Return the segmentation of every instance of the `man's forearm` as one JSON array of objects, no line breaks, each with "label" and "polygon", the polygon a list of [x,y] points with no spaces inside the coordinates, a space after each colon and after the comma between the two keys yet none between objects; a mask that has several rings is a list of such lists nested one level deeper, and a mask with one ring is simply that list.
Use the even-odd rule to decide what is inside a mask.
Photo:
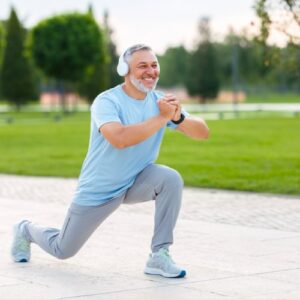
[{"label": "man's forearm", "polygon": [[145,140],[151,136],[160,129],[165,126],[168,121],[168,120],[160,115],[148,119],[148,120],[141,123],[130,125],[126,125],[121,128],[118,133],[118,138],[117,136],[118,143],[117,147],[121,149],[127,147],[132,146],[141,142]]},{"label": "man's forearm", "polygon": [[203,119],[199,118],[186,118],[176,129],[182,132],[186,135],[192,138],[197,139],[207,139],[209,136],[209,131],[208,127]]}]

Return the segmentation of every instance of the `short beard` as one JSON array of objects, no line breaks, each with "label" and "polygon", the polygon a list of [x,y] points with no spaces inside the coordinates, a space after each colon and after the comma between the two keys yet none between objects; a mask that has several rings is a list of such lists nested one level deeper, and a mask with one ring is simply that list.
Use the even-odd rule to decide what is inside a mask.
[{"label": "short beard", "polygon": [[129,77],[130,81],[134,86],[137,89],[141,92],[148,94],[146,93],[153,91],[156,87],[157,83],[159,79],[160,78],[157,78],[155,83],[153,87],[151,88],[149,88],[145,87],[143,83],[135,78],[131,75]]}]

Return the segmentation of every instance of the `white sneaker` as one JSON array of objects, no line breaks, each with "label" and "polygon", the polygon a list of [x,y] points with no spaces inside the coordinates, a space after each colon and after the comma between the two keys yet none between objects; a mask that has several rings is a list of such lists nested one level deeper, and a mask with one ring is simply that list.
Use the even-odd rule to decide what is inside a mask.
[{"label": "white sneaker", "polygon": [[159,251],[151,254],[150,253],[146,266],[144,270],[144,273],[152,275],[160,275],[164,277],[173,278],[181,278],[185,276],[186,275],[186,271],[176,265],[169,254],[168,250],[163,248],[159,249]]},{"label": "white sneaker", "polygon": [[23,228],[24,224],[28,222],[27,220],[24,220],[14,226],[14,239],[11,248],[11,254],[13,261],[18,262],[29,262],[31,255],[31,251],[30,246],[31,242],[26,239],[23,234]]}]

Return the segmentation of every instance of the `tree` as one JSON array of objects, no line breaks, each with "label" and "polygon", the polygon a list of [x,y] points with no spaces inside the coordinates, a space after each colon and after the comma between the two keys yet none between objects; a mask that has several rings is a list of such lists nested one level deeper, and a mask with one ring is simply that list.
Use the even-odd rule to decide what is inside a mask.
[{"label": "tree", "polygon": [[0,70],[1,68],[2,63],[4,48],[4,39],[5,41],[4,37],[5,33],[4,31],[4,27],[1,21],[0,24]]},{"label": "tree", "polygon": [[189,54],[183,46],[168,48],[163,55],[159,57],[159,61],[161,69],[160,78],[159,84],[164,87],[168,87],[184,85],[186,80],[187,72],[187,65],[186,63],[188,59]]},{"label": "tree", "polygon": [[283,48],[277,48],[273,50],[277,57],[276,60],[276,65],[272,69],[267,79],[269,84],[276,84],[276,90],[280,92],[288,92],[292,90],[299,93],[300,91],[300,51],[299,47],[293,44],[289,44]]},{"label": "tree", "polygon": [[214,46],[210,40],[210,27],[208,18],[202,18],[199,25],[200,41],[195,51],[192,52],[189,60],[188,67],[188,73],[186,82],[186,86],[190,95],[199,95],[204,101],[209,98],[215,98],[219,90],[220,83],[219,81],[217,59]]},{"label": "tree", "polygon": [[[0,22],[0,72],[1,74],[2,64],[3,57],[4,45],[4,27],[2,22]],[[1,84],[0,86],[0,100],[2,95],[1,88]]]},{"label": "tree", "polygon": [[[222,46],[226,48],[227,52],[227,57],[231,55],[231,62],[226,61],[226,55],[223,50],[223,53],[218,53],[219,57],[223,58],[219,60],[222,67],[227,63],[227,70],[230,70],[230,66],[228,69],[228,63],[231,64],[231,71],[225,75],[228,79],[232,76],[234,72],[234,68],[238,68],[237,72],[239,84],[245,84],[250,81],[253,84],[258,84],[267,76],[271,69],[273,62],[272,60],[266,58],[267,53],[271,57],[273,57],[272,48],[271,46],[264,46],[260,43],[257,43],[255,39],[249,37],[245,34],[238,35],[231,30],[225,38],[224,42]],[[219,51],[219,47],[216,49]]]},{"label": "tree", "polygon": [[[280,90],[286,90],[288,86],[300,91],[300,12],[300,0],[256,0],[256,13],[260,20],[260,33],[257,39],[261,44],[266,45],[271,32],[276,31],[281,33],[287,37],[288,41],[286,46],[275,59],[275,61],[278,66],[274,73],[279,81],[281,86]],[[266,59],[271,59],[266,54]]]},{"label": "tree", "polygon": [[108,73],[109,78],[108,83],[109,86],[112,87],[122,82],[122,78],[118,75],[117,70],[117,68],[119,57],[116,50],[116,46],[113,40],[112,36],[114,31],[113,30],[110,26],[109,23],[109,15],[108,11],[105,11],[104,16],[104,28],[106,40],[106,44],[107,50],[109,54],[109,60],[107,65]]},{"label": "tree", "polygon": [[[76,84],[80,80],[85,80],[86,71],[92,73],[96,67],[97,63],[104,61],[103,40],[102,33],[99,28],[93,17],[89,14],[72,13],[55,16],[42,21],[35,26],[32,31],[32,53],[37,66],[49,77],[57,80],[62,88],[62,94],[64,94],[63,88],[66,82]],[[62,105],[64,110],[66,110],[64,99],[62,96]],[[99,80],[99,86],[101,86],[101,80],[106,80],[103,75]]]},{"label": "tree", "polygon": [[14,9],[12,7],[10,16],[7,22],[5,45],[1,74],[1,88],[3,96],[9,101],[16,105],[18,111],[23,103],[24,104],[31,98],[35,97],[35,92],[33,75],[33,71],[25,44],[26,33],[20,22]]},{"label": "tree", "polygon": [[278,31],[284,34],[289,40],[289,44],[295,44],[300,45],[300,0],[256,0],[255,7],[256,13],[260,20],[260,33],[259,40],[265,43],[268,38],[270,34],[271,29]]},{"label": "tree", "polygon": [[[82,79],[77,84],[77,88],[81,96],[85,97],[90,104],[98,94],[108,88],[110,80],[110,74],[107,68],[109,61],[109,56],[107,52],[106,43],[106,33],[105,26],[103,30],[98,24],[101,33],[100,40],[100,50],[97,58],[94,63],[90,65],[86,68],[85,73]],[[88,10],[88,14],[94,19],[93,10],[92,6],[90,5]]]},{"label": "tree", "polygon": [[89,103],[91,103],[99,93],[107,89],[108,85],[107,80],[108,82],[108,76],[106,68],[107,63],[103,61],[101,56],[99,56],[98,60],[95,61],[94,64],[88,66],[85,71],[82,80],[78,81],[76,86],[80,95],[86,98]]}]

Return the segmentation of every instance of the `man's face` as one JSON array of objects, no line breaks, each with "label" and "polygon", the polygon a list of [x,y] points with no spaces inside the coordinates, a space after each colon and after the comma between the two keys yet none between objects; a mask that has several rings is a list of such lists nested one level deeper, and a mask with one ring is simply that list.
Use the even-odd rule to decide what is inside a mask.
[{"label": "man's face", "polygon": [[157,83],[159,78],[159,67],[158,62],[156,57],[152,51],[142,50],[134,53],[133,54],[129,62],[129,68],[130,70],[128,75],[131,82],[139,91],[146,93],[151,91],[155,89]]}]

